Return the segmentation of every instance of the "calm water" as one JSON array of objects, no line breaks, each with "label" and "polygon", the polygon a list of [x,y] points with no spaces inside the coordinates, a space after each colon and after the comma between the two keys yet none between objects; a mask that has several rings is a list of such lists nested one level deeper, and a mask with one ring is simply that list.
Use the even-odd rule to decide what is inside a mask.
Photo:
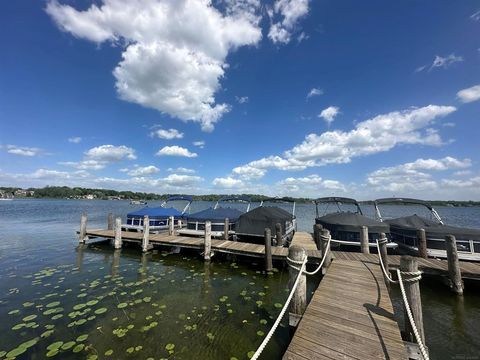
[{"label": "calm water", "polygon": [[[0,203],[0,358],[43,359],[49,356],[60,359],[158,359],[163,358],[174,359],[247,359],[250,352],[256,349],[271,326],[287,296],[288,271],[280,266],[272,275],[264,275],[258,266],[217,256],[209,266],[193,254],[174,254],[158,251],[142,256],[138,248],[126,248],[115,252],[109,246],[99,245],[77,248],[74,231],[78,229],[80,214],[87,211],[89,227],[105,227],[107,212],[124,217],[127,212],[140,207],[121,201],[18,200]],[[463,301],[450,294],[438,281],[425,279],[421,283],[427,341],[433,359],[447,359],[477,356],[480,352],[480,290],[468,283]],[[437,209],[446,222],[463,226],[480,227],[480,208],[445,208]],[[289,343],[289,332],[284,322],[266,349],[264,359],[279,358]],[[297,205],[298,231],[310,231],[316,211],[312,205]],[[387,217],[399,215],[401,207],[382,207]],[[210,202],[193,203],[192,212],[208,207]],[[399,294],[395,292],[394,305],[400,310]],[[374,211],[366,207],[363,211],[370,216]],[[315,286],[314,281],[309,284],[311,289]],[[159,205],[153,201],[149,206]]]}]

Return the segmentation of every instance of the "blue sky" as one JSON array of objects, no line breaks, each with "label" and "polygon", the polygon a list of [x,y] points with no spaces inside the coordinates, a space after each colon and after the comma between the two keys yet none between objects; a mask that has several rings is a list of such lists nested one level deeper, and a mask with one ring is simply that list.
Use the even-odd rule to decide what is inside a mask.
[{"label": "blue sky", "polygon": [[365,199],[386,196],[412,196],[428,199],[480,199],[479,145],[480,83],[480,3],[476,1],[405,1],[399,2],[359,1],[257,0],[174,0],[26,1],[3,2],[0,6],[0,33],[3,41],[0,56],[0,186],[34,186],[57,185],[82,186],[165,193],[256,193],[312,197],[340,194]]}]

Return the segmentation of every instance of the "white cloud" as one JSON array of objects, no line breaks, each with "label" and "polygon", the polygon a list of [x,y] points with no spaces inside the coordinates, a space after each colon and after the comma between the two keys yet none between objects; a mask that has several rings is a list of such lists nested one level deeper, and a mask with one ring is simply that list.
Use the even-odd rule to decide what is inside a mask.
[{"label": "white cloud", "polygon": [[198,156],[196,153],[192,152],[185,148],[178,146],[174,145],[176,146],[166,146],[159,150],[155,155],[158,156],[179,156],[183,157],[194,158]]},{"label": "white cloud", "polygon": [[[292,34],[297,26],[298,21],[303,17],[307,15],[309,11],[309,0],[276,0],[273,6],[273,9],[269,9],[268,13],[272,21],[269,31],[268,36],[274,43],[286,43],[290,42]],[[278,17],[282,19],[275,22],[273,18]],[[306,35],[302,32],[304,35],[304,39]]]},{"label": "white cloud", "polygon": [[478,11],[476,12],[470,16],[471,19],[475,21],[479,21],[480,19],[480,11]]},{"label": "white cloud", "polygon": [[339,108],[334,106],[331,106],[321,111],[322,112],[317,116],[323,118],[327,123],[329,125],[333,122],[335,117],[339,114]]},{"label": "white cloud", "polygon": [[220,188],[237,189],[244,186],[244,184],[242,180],[233,178],[231,177],[224,177],[226,178],[218,177],[220,178],[215,178],[212,183],[214,186]]},{"label": "white cloud", "polygon": [[33,147],[23,147],[15,145],[4,145],[6,146],[1,146],[1,147],[6,149],[7,153],[20,156],[29,157],[34,157],[42,154],[43,150],[39,148]]},{"label": "white cloud", "polygon": [[100,170],[104,168],[105,168],[108,163],[108,162],[104,161],[92,160],[82,160],[84,161],[74,162],[71,161],[67,162],[60,162],[57,164],[73,167],[82,170]]},{"label": "white cloud", "polygon": [[326,192],[329,194],[335,194],[344,193],[346,189],[345,185],[336,180],[324,179],[318,175],[315,174],[304,177],[296,178],[292,176],[280,181],[276,184],[278,191],[283,195],[307,197],[305,196],[317,197],[321,194]]},{"label": "white cloud", "polygon": [[120,161],[124,159],[133,160],[137,158],[135,154],[135,150],[123,145],[119,146],[109,145],[102,145],[90,149],[85,152],[87,158],[99,161],[108,162],[116,162]]},{"label": "white cloud", "polygon": [[457,97],[464,103],[467,103],[475,101],[480,100],[480,85],[476,85],[462,90],[461,90],[457,93]]},{"label": "white cloud", "polygon": [[470,170],[460,170],[453,173],[454,176],[464,176],[471,175],[472,173],[472,171]]},{"label": "white cloud", "polygon": [[185,187],[186,186],[192,186],[197,183],[203,181],[203,178],[202,178],[198,176],[187,175],[171,174],[166,177],[159,180],[162,182],[164,182],[169,185]]},{"label": "white cloud", "polygon": [[180,168],[168,168],[167,170],[168,172],[181,173],[188,174],[192,174],[196,172],[195,170],[183,167],[178,167]]},{"label": "white cloud", "polygon": [[395,166],[381,168],[367,175],[367,183],[377,191],[387,191],[404,193],[409,192],[425,190],[433,190],[438,188],[438,182],[432,178],[431,172],[438,171],[445,171],[455,169],[464,169],[471,166],[471,160],[468,158],[461,160],[448,156],[441,159],[417,159],[416,161]]},{"label": "white cloud", "polygon": [[248,102],[249,100],[248,96],[243,96],[241,97],[235,96],[236,101],[240,104],[243,104]]},{"label": "white cloud", "polygon": [[310,97],[322,95],[324,94],[323,90],[318,88],[312,88],[307,95],[307,99],[311,98]]},{"label": "white cloud", "polygon": [[424,70],[426,70],[430,71],[436,68],[441,68],[446,69],[452,65],[452,64],[463,61],[463,57],[462,56],[458,56],[453,53],[449,55],[444,57],[437,55],[435,57],[432,64],[430,66],[426,65],[421,66],[416,69],[415,72],[420,72]]},{"label": "white cloud", "polygon": [[68,137],[68,142],[77,144],[81,142],[82,140],[82,138],[80,137],[70,137],[69,139]]},{"label": "white cloud", "polygon": [[455,111],[456,107],[448,106],[429,105],[425,107],[387,113],[358,123],[354,129],[349,131],[328,131],[321,134],[308,134],[302,143],[284,152],[283,156],[269,156],[235,168],[232,172],[238,175],[243,175],[246,179],[250,173],[256,178],[263,176],[268,169],[291,170],[301,170],[311,167],[334,163],[349,163],[353,157],[365,156],[387,151],[401,144],[417,144],[438,146],[444,143],[435,129],[429,128],[437,118],[443,117]]},{"label": "white cloud", "polygon": [[194,140],[193,145],[198,147],[202,149],[203,149],[205,145],[205,141],[201,140],[202,141],[195,141]]},{"label": "white cloud", "polygon": [[224,15],[208,1],[188,0],[181,1],[159,0],[126,1],[120,0],[104,0],[98,5],[93,3],[87,10],[79,11],[69,5],[63,5],[54,0],[49,0],[46,10],[61,30],[68,32],[77,37],[100,43],[108,41],[116,45],[124,45],[122,59],[113,72],[116,79],[116,89],[121,99],[154,109],[185,121],[199,122],[204,131],[213,131],[214,125],[231,108],[227,103],[217,104],[215,100],[215,94],[221,87],[220,82],[228,66],[226,60],[228,54],[240,47],[257,44],[262,37],[258,13],[260,9],[260,2],[251,0],[237,1],[227,1]]},{"label": "white cloud", "polygon": [[159,172],[160,171],[156,166],[150,165],[151,166],[140,167],[142,166],[137,166],[134,168],[127,171],[126,171],[128,175],[133,176],[150,176]]},{"label": "white cloud", "polygon": [[[455,188],[465,190],[470,190],[472,194],[472,192],[478,193],[480,188],[480,176],[478,176],[465,180],[461,180],[443,179],[441,182],[442,186],[445,186],[451,188]],[[471,200],[471,198],[468,199]]]},{"label": "white cloud", "polygon": [[184,134],[175,129],[171,128],[172,129],[158,129],[154,130],[151,132],[151,136],[155,136],[162,139],[172,140],[173,139],[180,139],[184,137]]}]

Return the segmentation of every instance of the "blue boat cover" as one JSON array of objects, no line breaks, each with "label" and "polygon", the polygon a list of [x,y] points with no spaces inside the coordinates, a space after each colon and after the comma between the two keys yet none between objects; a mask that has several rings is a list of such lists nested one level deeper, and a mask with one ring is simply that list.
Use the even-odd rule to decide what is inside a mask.
[{"label": "blue boat cover", "polygon": [[168,208],[157,207],[153,208],[146,207],[141,209],[127,214],[127,217],[131,218],[132,217],[142,217],[142,218],[146,215],[147,215],[151,218],[166,218],[170,216],[178,217],[182,217],[182,213],[176,209],[172,207]]},{"label": "blue boat cover", "polygon": [[201,211],[187,216],[187,221],[197,221],[201,222],[208,221],[218,221],[223,222],[225,218],[228,218],[231,223],[236,221],[239,216],[243,214],[243,212],[239,210],[231,208],[227,208],[219,207],[217,209],[209,208]]}]

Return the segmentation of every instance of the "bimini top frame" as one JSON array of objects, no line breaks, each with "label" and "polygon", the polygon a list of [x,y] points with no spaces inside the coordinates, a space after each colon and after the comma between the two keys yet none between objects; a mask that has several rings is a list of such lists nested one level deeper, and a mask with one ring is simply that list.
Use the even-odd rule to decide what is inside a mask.
[{"label": "bimini top frame", "polygon": [[383,221],[383,218],[379,209],[378,205],[383,204],[402,204],[407,205],[405,204],[421,205],[425,207],[430,211],[433,216],[440,224],[444,225],[444,223],[440,216],[437,212],[432,206],[429,202],[423,200],[410,198],[382,198],[374,201],[375,212],[377,217],[379,221]]},{"label": "bimini top frame", "polygon": [[251,198],[247,196],[229,196],[221,198],[217,201],[214,207],[214,209],[218,209],[221,204],[221,203],[232,202],[240,202],[245,203],[247,204],[247,208],[245,212],[247,212],[250,210],[251,202]]},{"label": "bimini top frame", "polygon": [[292,210],[292,214],[295,218],[296,203],[295,200],[288,198],[273,197],[271,198],[267,198],[261,201],[260,206],[264,206],[265,201],[266,202],[271,203],[292,203],[293,205]]},{"label": "bimini top frame", "polygon": [[187,203],[183,210],[181,211],[182,215],[185,214],[190,207],[193,200],[194,199],[190,196],[172,196],[168,198],[161,204],[161,205],[162,208],[166,208],[169,202],[178,201],[186,201]]},{"label": "bimini top frame", "polygon": [[340,204],[350,204],[354,205],[357,209],[357,213],[361,215],[363,215],[362,211],[359,204],[356,200],[352,198],[342,197],[324,197],[314,200],[314,201],[316,208],[316,217],[318,218],[319,216],[318,205],[324,203],[335,203],[340,211],[342,211],[340,207]]}]

